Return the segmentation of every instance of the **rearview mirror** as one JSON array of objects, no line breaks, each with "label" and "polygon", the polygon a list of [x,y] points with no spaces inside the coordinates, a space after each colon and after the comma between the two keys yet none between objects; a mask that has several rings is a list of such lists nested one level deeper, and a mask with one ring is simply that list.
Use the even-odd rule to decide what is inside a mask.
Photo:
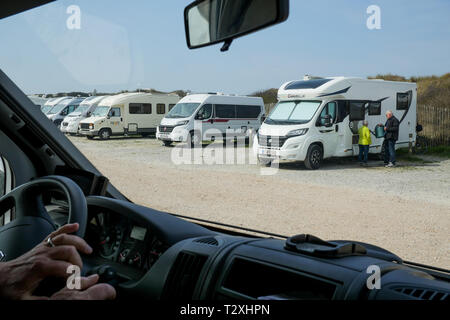
[{"label": "rearview mirror", "polygon": [[184,15],[187,44],[190,49],[198,48],[222,42],[226,42],[220,51],[227,51],[233,39],[237,38],[275,24],[283,22],[288,18],[289,12],[289,0],[242,0],[238,1],[232,0],[197,0],[185,8]]}]

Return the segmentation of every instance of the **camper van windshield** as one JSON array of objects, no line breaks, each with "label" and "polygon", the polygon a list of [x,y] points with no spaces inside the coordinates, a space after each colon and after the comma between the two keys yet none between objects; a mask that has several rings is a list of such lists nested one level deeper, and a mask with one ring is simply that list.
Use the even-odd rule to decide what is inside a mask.
[{"label": "camper van windshield", "polygon": [[81,105],[76,109],[77,110],[69,115],[71,117],[75,117],[80,115],[86,112],[90,107],[89,105]]},{"label": "camper van windshield", "polygon": [[52,114],[56,114],[58,113],[66,107],[68,105],[65,103],[63,104],[58,104],[51,109],[51,110],[47,113],[51,115]]},{"label": "camper van windshield", "polygon": [[103,117],[107,115],[110,108],[109,106],[99,106],[93,111],[92,116]]},{"label": "camper van windshield", "polygon": [[46,114],[52,109],[52,106],[47,105],[42,107],[42,111],[45,115]]},{"label": "camper van windshield", "polygon": [[165,117],[168,118],[183,118],[190,117],[198,107],[201,103],[177,103],[170,111]]},{"label": "camper van windshield", "polygon": [[321,101],[280,101],[274,108],[264,123],[271,124],[302,124],[307,123],[311,120],[321,103]]}]

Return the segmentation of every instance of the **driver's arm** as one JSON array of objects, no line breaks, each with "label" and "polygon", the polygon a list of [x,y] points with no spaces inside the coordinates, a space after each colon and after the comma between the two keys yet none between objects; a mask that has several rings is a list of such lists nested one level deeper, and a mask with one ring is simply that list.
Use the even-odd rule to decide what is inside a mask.
[{"label": "driver's arm", "polygon": [[[75,265],[82,269],[82,261],[79,252],[86,254],[92,253],[92,249],[82,238],[70,234],[78,230],[79,224],[69,224],[64,226],[52,233],[41,243],[27,253],[16,259],[8,262],[0,263],[0,299],[80,299],[84,300],[91,299],[95,300],[114,299],[116,294],[115,289],[111,286],[107,284],[97,284],[98,279],[98,275],[94,275],[87,278],[80,278],[81,289],[77,290],[65,288],[56,293],[50,297],[42,297],[34,296],[33,293],[43,279],[50,277],[67,278],[71,275],[67,271],[70,266]],[[55,247],[47,246],[46,240],[50,237]]]}]

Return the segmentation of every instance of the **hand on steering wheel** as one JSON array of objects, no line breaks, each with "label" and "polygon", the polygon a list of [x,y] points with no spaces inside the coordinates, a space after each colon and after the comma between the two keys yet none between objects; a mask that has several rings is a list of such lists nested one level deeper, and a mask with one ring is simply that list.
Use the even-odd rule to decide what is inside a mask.
[{"label": "hand on steering wheel", "polygon": [[29,252],[11,261],[0,263],[0,297],[10,299],[96,299],[100,300],[107,299],[114,299],[116,294],[115,289],[111,286],[107,284],[96,284],[98,281],[98,275],[93,275],[87,278],[81,277],[80,282],[81,286],[80,290],[70,289],[67,286],[50,297],[42,297],[34,296],[33,293],[40,283],[48,277],[56,277],[66,279],[72,274],[67,272],[72,265],[82,268],[82,261],[79,252],[86,254],[92,253],[92,248],[81,238],[71,234],[78,232],[79,224],[67,224],[51,234]]}]

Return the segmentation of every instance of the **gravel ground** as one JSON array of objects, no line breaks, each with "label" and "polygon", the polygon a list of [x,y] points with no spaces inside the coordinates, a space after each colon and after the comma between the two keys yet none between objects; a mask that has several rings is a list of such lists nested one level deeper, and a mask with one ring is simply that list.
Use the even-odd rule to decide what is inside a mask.
[{"label": "gravel ground", "polygon": [[[117,138],[107,141],[89,140],[79,137],[69,138],[114,185],[133,201],[159,210],[241,226],[286,235],[309,233],[325,239],[348,239],[368,242],[386,248],[407,260],[450,269],[450,161],[427,157],[423,163],[400,161],[397,168],[386,170],[379,161],[372,160],[368,168],[361,168],[354,159],[335,159],[326,161],[319,171],[307,171],[301,163],[281,163],[273,175],[261,175],[273,172],[252,163],[253,159],[248,156],[244,163],[231,165],[177,164],[172,161],[174,152],[191,152],[185,148],[165,148],[155,139],[129,138]],[[216,143],[206,148],[197,150],[201,152],[220,154],[222,143]],[[237,150],[248,153],[250,148],[226,148],[230,152]]]}]

